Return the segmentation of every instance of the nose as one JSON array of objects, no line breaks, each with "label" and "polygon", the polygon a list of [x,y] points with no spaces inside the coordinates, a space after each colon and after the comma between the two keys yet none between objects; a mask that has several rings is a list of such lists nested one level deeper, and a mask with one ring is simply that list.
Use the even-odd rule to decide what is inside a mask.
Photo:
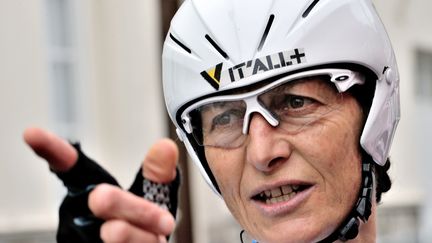
[{"label": "nose", "polygon": [[258,113],[254,113],[251,118],[249,127],[248,140],[246,147],[246,159],[248,163],[261,172],[270,173],[286,161],[287,161],[291,154],[292,150],[292,146],[285,135],[281,133],[280,129],[269,124],[265,118]]}]

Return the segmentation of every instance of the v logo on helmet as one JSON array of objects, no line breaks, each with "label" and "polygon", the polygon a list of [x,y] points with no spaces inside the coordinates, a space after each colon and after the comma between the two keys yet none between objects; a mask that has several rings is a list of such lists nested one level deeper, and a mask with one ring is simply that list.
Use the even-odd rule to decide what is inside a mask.
[{"label": "v logo on helmet", "polygon": [[296,49],[280,52],[250,60],[236,65],[223,70],[224,63],[220,63],[215,66],[200,73],[205,80],[214,88],[217,90],[221,87],[233,82],[261,73],[293,65],[296,65],[306,63],[306,54],[303,49]]},{"label": "v logo on helmet", "polygon": [[201,74],[205,80],[211,84],[216,90],[218,90],[220,86],[220,81],[222,70],[223,63],[219,63],[214,67],[205,71],[201,72]]}]

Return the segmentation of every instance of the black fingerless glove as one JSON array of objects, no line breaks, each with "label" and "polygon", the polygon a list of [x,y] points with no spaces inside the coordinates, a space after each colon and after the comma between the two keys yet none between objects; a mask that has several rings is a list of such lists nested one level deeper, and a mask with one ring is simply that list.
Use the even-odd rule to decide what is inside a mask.
[{"label": "black fingerless glove", "polygon": [[[100,227],[104,221],[94,216],[91,212],[88,206],[88,195],[97,184],[106,183],[120,187],[117,181],[105,170],[95,162],[87,157],[82,151],[79,144],[72,144],[78,153],[78,159],[76,164],[68,172],[55,173],[62,180],[68,191],[59,209],[59,223],[57,235],[57,243],[98,243],[102,242],[100,235]],[[152,182],[143,178],[142,173],[140,168],[132,185],[129,191],[139,196],[149,199],[154,198],[152,201],[168,209],[174,217],[176,216],[177,202],[177,196],[180,178],[178,171],[176,178],[172,183],[166,185]]]},{"label": "black fingerless glove", "polygon": [[178,167],[176,172],[176,176],[174,180],[168,184],[154,182],[143,177],[142,172],[140,167],[137,173],[134,181],[129,190],[130,192],[147,200],[153,202],[157,204],[161,207],[170,211],[170,212],[175,218],[178,204],[178,192],[180,184],[180,173]]}]

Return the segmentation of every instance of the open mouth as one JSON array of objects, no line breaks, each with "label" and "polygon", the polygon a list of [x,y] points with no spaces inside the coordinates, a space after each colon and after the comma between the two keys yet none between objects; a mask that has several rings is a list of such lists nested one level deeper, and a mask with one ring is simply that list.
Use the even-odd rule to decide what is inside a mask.
[{"label": "open mouth", "polygon": [[266,204],[273,204],[290,200],[292,198],[297,194],[311,187],[313,185],[300,184],[302,185],[285,185],[275,188],[269,190],[265,190],[258,194],[252,197],[252,199]]}]

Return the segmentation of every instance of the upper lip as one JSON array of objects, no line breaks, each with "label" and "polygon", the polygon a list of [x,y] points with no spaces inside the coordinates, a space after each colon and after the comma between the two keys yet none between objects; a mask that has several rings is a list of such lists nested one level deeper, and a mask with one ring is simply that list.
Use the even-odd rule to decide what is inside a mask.
[{"label": "upper lip", "polygon": [[280,181],[272,183],[265,184],[258,187],[252,190],[249,196],[250,199],[252,199],[257,196],[263,192],[281,187],[287,185],[301,185],[312,186],[315,184],[312,182],[310,182],[302,180],[283,180],[285,181]]}]

